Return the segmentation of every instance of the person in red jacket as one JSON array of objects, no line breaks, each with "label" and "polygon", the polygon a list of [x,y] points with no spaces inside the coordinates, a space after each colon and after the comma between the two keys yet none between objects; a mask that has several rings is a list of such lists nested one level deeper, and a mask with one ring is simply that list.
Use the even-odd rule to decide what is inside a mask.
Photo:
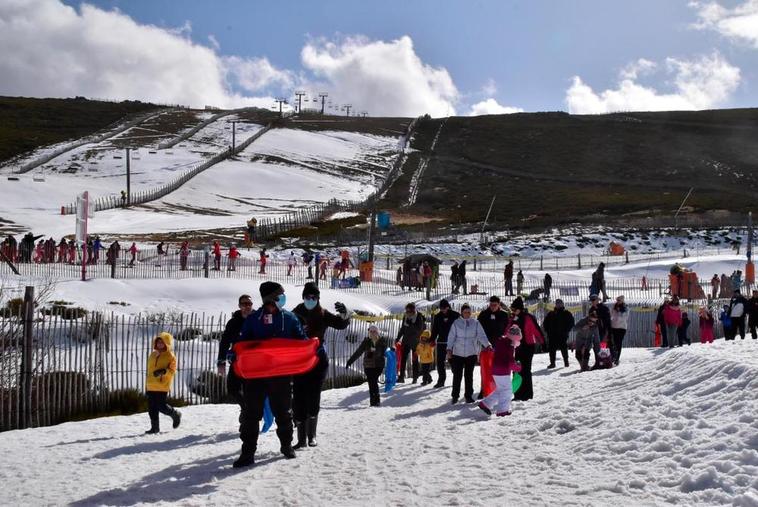
[{"label": "person in red jacket", "polygon": [[519,346],[522,338],[520,328],[516,325],[512,325],[505,335],[497,338],[494,343],[494,353],[492,373],[496,386],[495,390],[478,404],[479,408],[489,416],[494,408],[497,416],[504,416],[511,415],[512,385],[511,373],[520,371],[520,366],[516,363],[514,355],[515,348]]},{"label": "person in red jacket", "polygon": [[522,335],[522,340],[515,352],[515,358],[521,365],[521,371],[522,383],[520,387],[514,394],[514,399],[522,401],[526,401],[533,398],[533,391],[531,365],[536,346],[544,344],[544,336],[535,317],[527,312],[521,297],[516,297],[511,306],[512,316],[507,327],[509,330],[514,323],[520,328]]},{"label": "person in red jacket", "polygon": [[139,250],[138,249],[135,242],[134,241],[128,250],[128,251],[131,255],[131,258],[129,263],[129,267],[133,267],[136,259],[136,255]]},{"label": "person in red jacket", "polygon": [[228,271],[236,271],[236,260],[240,255],[235,245],[231,245],[228,255],[229,259]]},{"label": "person in red jacket", "polygon": [[213,270],[220,271],[221,259],[222,255],[221,250],[220,243],[216,240],[213,244],[214,266]]}]

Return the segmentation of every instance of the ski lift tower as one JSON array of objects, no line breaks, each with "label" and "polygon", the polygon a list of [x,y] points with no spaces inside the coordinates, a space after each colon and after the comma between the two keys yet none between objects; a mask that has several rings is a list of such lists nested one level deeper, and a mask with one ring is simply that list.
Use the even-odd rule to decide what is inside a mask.
[{"label": "ski lift tower", "polygon": [[318,94],[321,102],[321,115],[323,116],[324,114],[326,98],[328,97],[328,93],[326,92],[322,92]]}]

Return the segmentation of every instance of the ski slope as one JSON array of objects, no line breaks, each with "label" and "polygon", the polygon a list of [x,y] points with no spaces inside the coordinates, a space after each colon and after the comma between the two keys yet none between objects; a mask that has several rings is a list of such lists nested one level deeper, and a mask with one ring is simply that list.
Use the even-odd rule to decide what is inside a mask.
[{"label": "ski slope", "polygon": [[283,460],[274,431],[261,435],[255,468],[235,470],[230,467],[239,452],[238,409],[235,405],[185,407],[181,428],[172,431],[165,418],[160,436],[142,436],[149,422],[146,414],[100,419],[0,434],[0,479],[4,484],[3,503],[10,505],[70,504],[75,505],[293,505],[599,505],[718,505],[753,506],[758,504],[758,343],[751,341],[727,343],[720,340],[709,346],[695,345],[677,350],[625,350],[619,368],[575,375],[575,363],[568,369],[545,370],[546,357],[535,357],[535,400],[515,403],[512,417],[487,417],[473,405],[449,405],[449,387],[439,390],[405,383],[382,397],[381,408],[369,408],[367,386],[324,392],[319,427],[319,447],[300,451],[296,460]]}]

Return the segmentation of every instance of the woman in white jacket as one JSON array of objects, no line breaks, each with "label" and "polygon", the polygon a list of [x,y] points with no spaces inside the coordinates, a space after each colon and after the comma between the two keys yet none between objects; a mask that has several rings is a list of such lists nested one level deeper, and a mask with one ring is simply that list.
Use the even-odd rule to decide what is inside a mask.
[{"label": "woman in white jacket", "polygon": [[610,311],[611,317],[611,348],[614,364],[618,365],[624,337],[627,331],[629,316],[628,308],[625,304],[623,295],[616,297],[616,302]]},{"label": "woman in white jacket", "polygon": [[448,335],[447,344],[447,358],[450,363],[453,376],[452,404],[457,403],[460,395],[461,378],[465,377],[465,403],[473,403],[473,371],[481,348],[487,348],[491,347],[490,343],[482,326],[477,319],[471,317],[472,312],[469,304],[464,304],[461,308],[461,318],[454,321]]}]

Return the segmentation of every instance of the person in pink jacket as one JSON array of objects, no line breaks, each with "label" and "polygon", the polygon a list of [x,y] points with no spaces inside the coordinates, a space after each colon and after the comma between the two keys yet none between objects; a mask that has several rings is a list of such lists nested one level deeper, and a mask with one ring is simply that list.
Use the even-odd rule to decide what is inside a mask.
[{"label": "person in pink jacket", "polygon": [[669,305],[664,307],[663,312],[663,318],[666,329],[666,335],[668,339],[669,348],[673,348],[677,344],[678,340],[676,339],[679,326],[681,325],[682,319],[682,311],[679,304],[679,300],[677,296],[674,296]]},{"label": "person in pink jacket", "polygon": [[521,367],[514,359],[515,348],[520,345],[522,337],[520,328],[514,324],[508,329],[507,334],[496,339],[494,345],[494,353],[492,373],[496,386],[495,391],[485,398],[478,404],[479,408],[489,416],[495,408],[497,417],[511,415],[512,386],[511,373],[520,371]]},{"label": "person in pink jacket", "polygon": [[704,306],[699,309],[699,317],[700,337],[701,343],[713,343],[714,337],[714,317],[707,307]]}]

